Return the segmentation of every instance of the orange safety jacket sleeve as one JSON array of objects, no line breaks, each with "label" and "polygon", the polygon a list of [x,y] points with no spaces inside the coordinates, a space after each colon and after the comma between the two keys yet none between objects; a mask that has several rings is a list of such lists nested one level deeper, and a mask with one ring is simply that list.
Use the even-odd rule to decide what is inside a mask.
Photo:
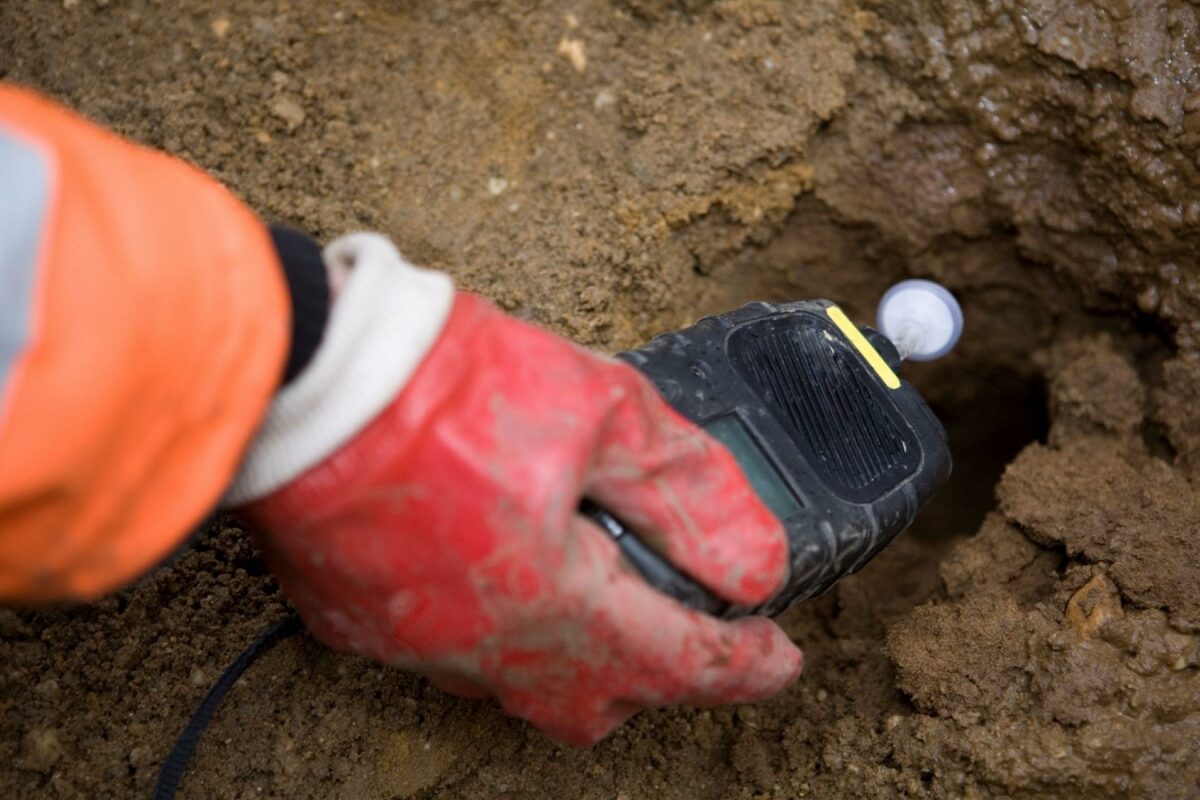
[{"label": "orange safety jacket sleeve", "polygon": [[0,84],[0,601],[34,602],[92,598],[136,577],[167,557],[218,503],[287,369],[293,369],[294,302],[279,239],[221,184],[177,159],[134,145],[25,90]]}]

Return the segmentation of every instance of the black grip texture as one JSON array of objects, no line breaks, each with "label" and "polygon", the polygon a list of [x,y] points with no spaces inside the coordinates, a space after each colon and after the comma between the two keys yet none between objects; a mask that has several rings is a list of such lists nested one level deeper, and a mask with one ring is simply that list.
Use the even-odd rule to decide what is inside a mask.
[{"label": "black grip texture", "polygon": [[730,355],[734,365],[779,419],[789,424],[793,440],[809,455],[809,463],[839,495],[851,501],[868,501],[913,473],[921,452],[912,430],[903,430],[878,400],[873,384],[879,381],[858,366],[859,356],[847,340],[830,335],[823,326],[765,325],[766,330],[730,337]]}]

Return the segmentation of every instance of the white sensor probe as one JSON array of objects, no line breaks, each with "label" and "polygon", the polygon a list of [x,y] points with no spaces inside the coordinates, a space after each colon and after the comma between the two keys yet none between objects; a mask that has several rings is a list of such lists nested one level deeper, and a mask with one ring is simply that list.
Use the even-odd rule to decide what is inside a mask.
[{"label": "white sensor probe", "polygon": [[909,279],[895,284],[885,293],[879,304],[877,312],[877,329],[896,345],[901,359],[916,361],[932,361],[947,355],[958,342],[963,328],[963,316],[959,304],[950,292],[940,284],[925,279]]}]

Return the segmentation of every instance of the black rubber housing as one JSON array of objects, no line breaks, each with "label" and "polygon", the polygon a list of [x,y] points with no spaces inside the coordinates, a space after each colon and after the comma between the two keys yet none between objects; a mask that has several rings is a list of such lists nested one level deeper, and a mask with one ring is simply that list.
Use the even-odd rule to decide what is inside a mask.
[{"label": "black rubber housing", "polygon": [[[588,501],[580,509],[615,539],[629,562],[655,587],[693,608],[729,619],[753,614],[776,615],[797,602],[822,594],[843,577],[859,570],[899,534],[949,477],[952,463],[945,431],[916,389],[902,378],[898,388],[890,388],[828,315],[829,301],[815,300],[780,304],[753,303],[723,315],[704,318],[688,329],[661,335],[643,347],[620,355],[650,378],[661,395],[684,416],[703,427],[733,416],[755,451],[748,456],[731,447],[760,496],[779,498],[781,481],[789,494],[782,519],[790,544],[790,576],[784,588],[764,604],[754,607],[731,606],[668,562],[611,513]],[[870,328],[859,329],[898,376],[900,361],[891,342]]]}]

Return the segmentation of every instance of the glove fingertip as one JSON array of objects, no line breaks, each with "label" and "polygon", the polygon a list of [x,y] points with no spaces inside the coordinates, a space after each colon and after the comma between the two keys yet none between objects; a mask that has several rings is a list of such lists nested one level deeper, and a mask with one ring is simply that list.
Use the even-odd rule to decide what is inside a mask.
[{"label": "glove fingertip", "polygon": [[776,624],[767,619],[753,618],[733,623],[743,637],[742,645],[730,663],[730,671],[735,677],[729,694],[722,702],[750,702],[765,699],[776,694],[794,682],[802,672],[804,665],[803,653]]},{"label": "glove fingertip", "polygon": [[803,653],[782,631],[776,628],[775,641],[774,647],[765,655],[762,661],[772,673],[766,684],[769,694],[774,694],[797,680],[803,671],[805,661]]}]

